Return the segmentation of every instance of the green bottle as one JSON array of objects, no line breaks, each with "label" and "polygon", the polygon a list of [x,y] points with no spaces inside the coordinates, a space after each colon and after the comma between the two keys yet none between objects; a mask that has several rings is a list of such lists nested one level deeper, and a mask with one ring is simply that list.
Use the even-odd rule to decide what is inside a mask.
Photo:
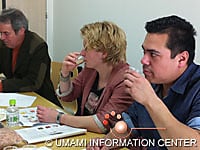
[{"label": "green bottle", "polygon": [[19,125],[19,110],[17,106],[16,108],[16,99],[10,99],[9,102],[9,106],[7,107],[6,116],[7,126],[10,127],[14,127]]}]

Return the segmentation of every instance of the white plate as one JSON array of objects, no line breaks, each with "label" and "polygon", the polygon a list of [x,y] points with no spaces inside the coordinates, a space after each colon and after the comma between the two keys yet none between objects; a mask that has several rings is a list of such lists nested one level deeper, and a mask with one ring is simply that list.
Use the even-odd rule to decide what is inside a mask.
[{"label": "white plate", "polygon": [[32,148],[27,148],[21,147],[23,148],[18,148],[15,150],[51,150],[51,149],[46,147]]},{"label": "white plate", "polygon": [[6,110],[1,108],[0,109],[0,121],[4,121],[6,118]]}]

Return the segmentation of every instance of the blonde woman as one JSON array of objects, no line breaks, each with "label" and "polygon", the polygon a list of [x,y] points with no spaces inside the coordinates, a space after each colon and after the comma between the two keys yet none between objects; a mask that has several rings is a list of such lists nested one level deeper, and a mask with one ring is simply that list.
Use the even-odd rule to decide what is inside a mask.
[{"label": "blonde woman", "polygon": [[[112,112],[119,114],[128,108],[132,104],[132,100],[130,96],[125,92],[124,75],[125,71],[130,67],[126,62],[126,47],[127,45],[125,32],[119,27],[115,24],[111,22],[103,21],[105,22],[97,22],[85,25],[81,29],[81,35],[83,39],[83,50],[80,52],[74,52],[67,55],[64,59],[61,71],[61,76],[59,86],[57,90],[57,95],[64,101],[71,101],[79,97],[82,97],[81,102],[81,112],[80,116],[74,116],[67,114],[62,114],[56,111],[42,106],[38,106],[37,114],[41,122],[55,122],[75,127],[85,128],[90,131],[101,133],[106,133],[114,125],[117,120],[115,115],[109,115]],[[82,55],[84,58],[85,67],[72,82],[70,78],[70,73],[77,65],[76,60],[79,55]],[[104,118],[107,113],[110,118]]]}]

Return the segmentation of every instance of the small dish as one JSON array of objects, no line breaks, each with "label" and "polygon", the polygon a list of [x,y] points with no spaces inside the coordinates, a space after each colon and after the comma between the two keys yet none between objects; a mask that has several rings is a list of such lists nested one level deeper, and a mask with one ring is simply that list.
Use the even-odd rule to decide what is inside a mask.
[{"label": "small dish", "polygon": [[2,149],[4,150],[17,150],[18,147],[14,146],[7,146]]}]

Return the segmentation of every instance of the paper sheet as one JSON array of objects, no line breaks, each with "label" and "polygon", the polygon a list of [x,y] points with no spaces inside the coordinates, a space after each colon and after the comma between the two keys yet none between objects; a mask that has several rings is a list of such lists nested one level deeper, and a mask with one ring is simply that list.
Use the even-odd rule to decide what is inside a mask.
[{"label": "paper sheet", "polygon": [[33,107],[29,108],[19,109],[19,120],[21,125],[24,126],[33,126],[35,124],[39,123],[39,121],[36,115],[37,107]]},{"label": "paper sheet", "polygon": [[86,129],[76,128],[64,125],[54,124],[46,124],[48,125],[44,125],[32,127],[15,130],[22,138],[30,144],[53,139],[62,138],[70,136],[72,136],[86,133],[87,131]]},{"label": "paper sheet", "polygon": [[21,94],[15,93],[0,93],[0,106],[9,106],[9,100],[12,99],[16,99],[16,106],[19,107],[27,107],[31,106],[34,101],[36,98],[35,96],[29,96]]},{"label": "paper sheet", "polygon": [[[44,123],[40,122],[39,121],[36,115],[37,111],[37,107],[29,107],[31,108],[27,108],[19,109],[19,117],[20,125],[25,126],[33,126],[46,124],[48,123]],[[56,109],[57,111],[65,113],[61,110],[59,109]]]}]

